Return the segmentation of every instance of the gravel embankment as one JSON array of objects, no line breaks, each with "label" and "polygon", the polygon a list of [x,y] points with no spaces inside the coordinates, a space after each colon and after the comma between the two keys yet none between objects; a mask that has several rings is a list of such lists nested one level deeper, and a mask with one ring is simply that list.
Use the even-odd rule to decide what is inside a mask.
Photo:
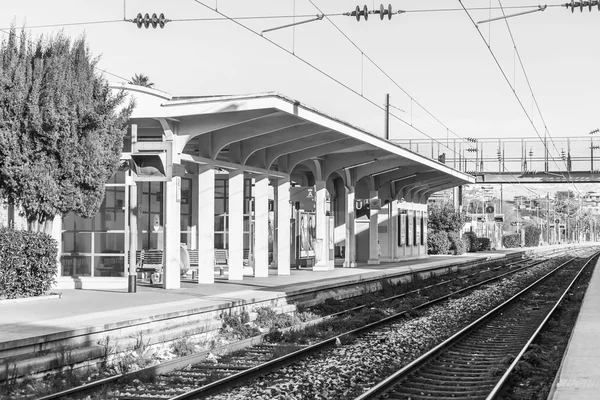
[{"label": "gravel embankment", "polygon": [[210,399],[342,399],[353,398],[452,334],[519,290],[528,282],[548,271],[550,266],[537,266],[467,295],[430,308],[419,317],[409,320],[400,321],[314,356],[308,358],[227,392],[212,396]]}]

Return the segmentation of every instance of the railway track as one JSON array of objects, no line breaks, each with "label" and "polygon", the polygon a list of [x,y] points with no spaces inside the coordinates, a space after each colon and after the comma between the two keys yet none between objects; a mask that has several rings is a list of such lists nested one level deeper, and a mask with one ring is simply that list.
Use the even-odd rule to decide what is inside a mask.
[{"label": "railway track", "polygon": [[[328,348],[334,347],[341,337],[360,334],[401,317],[406,313],[402,312],[338,336],[333,337],[310,346],[279,345],[258,343],[243,350],[233,352],[224,356],[216,357],[209,353],[190,356],[137,372],[109,378],[97,383],[75,388],[40,399],[47,400],[63,398],[68,399],[78,399],[106,385],[112,385],[107,398],[126,400],[143,399],[180,399],[196,398],[220,391],[229,386],[234,385],[284,366]],[[497,268],[490,272],[496,275],[485,280],[451,292],[438,298],[427,301],[414,309],[428,306],[444,300],[459,293],[472,290],[476,287],[540,264],[543,260],[524,259],[519,262]],[[473,279],[473,273],[453,279],[447,280],[410,292],[392,296],[382,300],[390,302],[431,287],[455,284],[466,279]],[[367,304],[330,315],[326,318],[333,318],[371,305]]]},{"label": "railway track", "polygon": [[581,273],[598,255],[594,255],[583,265],[570,261],[561,265],[499,306],[361,395],[355,400],[378,399],[436,399],[440,400],[453,399],[494,399],[501,392],[509,377],[524,354]]}]

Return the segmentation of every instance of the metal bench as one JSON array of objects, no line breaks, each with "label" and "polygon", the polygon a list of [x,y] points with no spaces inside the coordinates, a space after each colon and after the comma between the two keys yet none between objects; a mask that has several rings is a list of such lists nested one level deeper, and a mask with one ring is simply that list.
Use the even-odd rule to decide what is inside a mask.
[{"label": "metal bench", "polygon": [[189,263],[190,270],[192,270],[192,278],[193,280],[197,279],[198,275],[199,265],[199,258],[198,251],[199,250],[196,249],[192,250],[186,250],[188,251]]},{"label": "metal bench", "polygon": [[215,273],[217,273],[221,276],[223,276],[225,271],[224,271],[226,266],[228,269],[228,250],[226,249],[215,249],[214,251],[214,255]]},{"label": "metal bench", "polygon": [[[145,280],[146,274],[150,274],[150,284],[159,283],[162,281],[163,269],[164,265],[163,256],[163,250],[140,250],[140,256],[138,266],[136,270],[137,272],[142,274],[142,278]],[[136,256],[137,259],[137,253]]]}]

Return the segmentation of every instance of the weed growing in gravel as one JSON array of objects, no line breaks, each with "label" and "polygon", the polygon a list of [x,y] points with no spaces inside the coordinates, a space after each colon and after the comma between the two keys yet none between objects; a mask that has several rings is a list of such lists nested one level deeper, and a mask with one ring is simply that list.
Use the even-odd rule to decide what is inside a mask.
[{"label": "weed growing in gravel", "polygon": [[225,313],[221,314],[222,324],[220,332],[226,340],[238,340],[255,336],[260,334],[259,330],[249,324],[249,314],[245,311],[240,314],[227,314]]},{"label": "weed growing in gravel", "polygon": [[195,349],[195,346],[192,340],[189,336],[184,336],[176,340],[171,343],[171,351],[175,354],[180,357],[189,355],[194,353]]}]

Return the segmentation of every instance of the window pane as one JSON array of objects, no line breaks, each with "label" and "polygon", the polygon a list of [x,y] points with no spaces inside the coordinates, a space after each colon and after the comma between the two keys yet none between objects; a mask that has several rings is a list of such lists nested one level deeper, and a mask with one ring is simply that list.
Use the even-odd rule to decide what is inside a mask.
[{"label": "window pane", "polygon": [[91,256],[61,256],[61,266],[62,276],[91,276]]},{"label": "window pane", "polygon": [[94,272],[94,276],[98,277],[100,276],[117,277],[121,277],[125,275],[125,257],[111,256],[96,256],[95,259]]},{"label": "window pane", "polygon": [[155,194],[162,194],[162,186],[161,182],[150,182],[150,193]]},{"label": "window pane", "polygon": [[181,232],[180,235],[180,243],[182,243],[186,244],[188,249],[190,249],[192,244],[191,241],[192,235],[190,231],[185,231],[187,232]]},{"label": "window pane", "polygon": [[91,233],[80,233],[66,232],[62,234],[62,253],[91,253]]},{"label": "window pane", "polygon": [[214,219],[214,230],[217,231],[226,231],[227,229],[227,220],[225,215],[216,215]]},{"label": "window pane", "polygon": [[107,182],[108,183],[118,183],[123,184],[125,183],[125,179],[126,173],[125,171],[120,171],[120,170],[116,172],[116,174],[111,177]]},{"label": "window pane", "polygon": [[227,211],[227,201],[224,199],[215,199],[215,214],[218,215],[225,214]]},{"label": "window pane", "polygon": [[215,197],[218,198],[225,198],[226,196],[225,184],[226,180],[223,180],[219,179],[215,181]]},{"label": "window pane", "polygon": [[100,233],[96,232],[94,236],[95,244],[94,249],[95,253],[119,253],[123,254],[125,250],[124,246],[125,242],[124,237],[124,233]]},{"label": "window pane", "polygon": [[226,234],[220,233],[216,233],[214,236],[214,240],[215,244],[214,245],[216,249],[223,249],[227,248],[226,245]]}]

